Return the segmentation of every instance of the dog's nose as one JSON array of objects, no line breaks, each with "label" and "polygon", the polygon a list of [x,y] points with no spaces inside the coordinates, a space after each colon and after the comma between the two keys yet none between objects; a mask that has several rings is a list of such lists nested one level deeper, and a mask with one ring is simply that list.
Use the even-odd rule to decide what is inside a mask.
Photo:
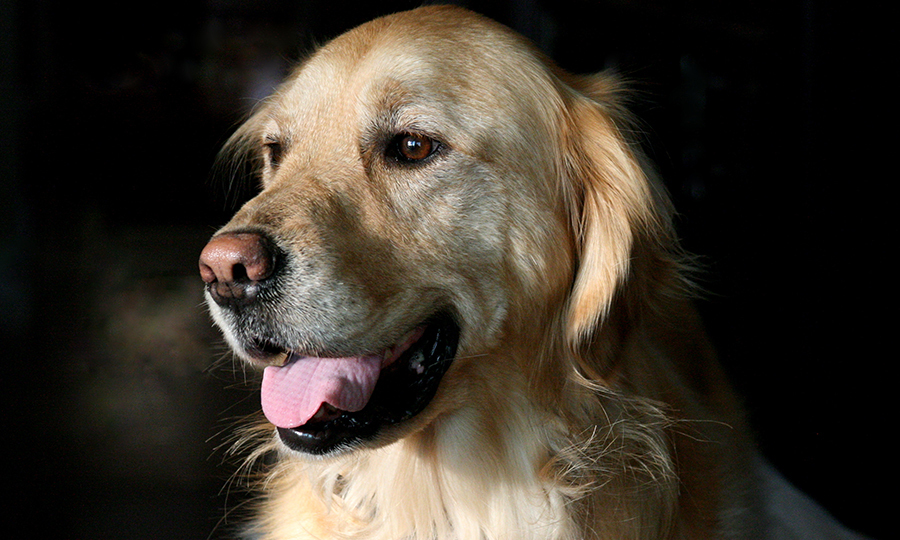
[{"label": "dog's nose", "polygon": [[262,235],[250,232],[220,234],[210,240],[201,253],[199,261],[200,274],[213,300],[220,305],[232,305],[254,302],[259,290],[259,283],[272,275],[275,267],[275,254],[269,241]]}]

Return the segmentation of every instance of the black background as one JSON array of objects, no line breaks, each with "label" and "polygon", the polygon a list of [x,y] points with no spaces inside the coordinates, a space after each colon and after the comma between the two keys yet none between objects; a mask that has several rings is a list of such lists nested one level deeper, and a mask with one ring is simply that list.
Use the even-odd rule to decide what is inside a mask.
[{"label": "black background", "polygon": [[[244,114],[305,50],[375,16],[418,5],[414,2],[171,1],[102,3],[24,1],[0,3],[0,241],[0,331],[7,357],[2,375],[5,520],[10,537],[100,539],[227,538],[234,518],[224,511],[243,500],[239,483],[227,481],[236,468],[223,449],[232,420],[259,408],[251,377],[229,359],[202,307],[195,260],[206,239],[252,191],[227,188],[210,177],[216,151]],[[678,226],[687,247],[703,258],[708,296],[700,305],[723,361],[747,403],[762,452],[787,476],[850,526],[877,537],[887,535],[889,480],[897,451],[889,445],[888,366],[897,359],[886,337],[892,306],[885,255],[895,243],[887,238],[886,187],[896,179],[878,142],[890,130],[880,96],[886,64],[877,24],[886,15],[858,4],[807,1],[719,2],[710,0],[494,1],[464,3],[530,36],[564,68],[581,74],[614,67],[636,82],[636,110],[646,128],[646,149],[657,163],[680,212]]]}]

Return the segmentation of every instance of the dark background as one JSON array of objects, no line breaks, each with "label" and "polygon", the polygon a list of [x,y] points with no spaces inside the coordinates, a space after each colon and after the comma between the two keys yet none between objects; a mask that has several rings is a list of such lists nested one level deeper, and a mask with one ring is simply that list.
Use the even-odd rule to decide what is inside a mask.
[{"label": "dark background", "polygon": [[[11,538],[107,539],[226,538],[235,517],[223,514],[242,499],[240,485],[228,480],[236,466],[223,449],[232,420],[259,407],[248,376],[230,360],[203,310],[195,260],[206,239],[251,192],[228,189],[210,178],[216,151],[244,114],[306,49],[374,16],[413,6],[419,2],[189,0],[105,3],[20,0],[0,2],[0,332],[6,357],[2,376],[4,529]],[[896,362],[896,351],[885,351],[891,307],[887,277],[887,214],[880,210],[897,173],[888,173],[873,125],[888,126],[877,94],[885,65],[876,29],[884,15],[856,3],[802,1],[724,2],[710,0],[494,1],[465,3],[531,37],[567,70],[584,73],[614,67],[635,81],[637,112],[645,124],[647,152],[657,161],[680,212],[678,225],[688,248],[703,258],[708,296],[701,307],[724,363],[747,403],[761,449],[778,468],[847,524],[872,535],[886,537],[895,448],[888,441],[887,366]]]}]

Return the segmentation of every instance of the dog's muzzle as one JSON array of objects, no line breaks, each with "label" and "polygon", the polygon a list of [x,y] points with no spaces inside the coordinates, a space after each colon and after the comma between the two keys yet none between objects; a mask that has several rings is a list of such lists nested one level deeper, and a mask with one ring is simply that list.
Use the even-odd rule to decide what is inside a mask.
[{"label": "dog's muzzle", "polygon": [[270,303],[277,302],[274,284],[283,268],[285,255],[265,234],[243,231],[222,234],[213,238],[201,252],[199,267],[210,299],[231,316],[219,325],[238,326],[254,322],[253,338],[245,338],[246,333],[232,331],[242,349],[262,358],[285,358],[283,364],[266,366],[261,389],[263,410],[286,446],[297,451],[313,454],[327,454],[375,439],[384,428],[401,423],[420,413],[433,399],[443,376],[454,360],[461,330],[450,310],[436,307],[432,315],[411,330],[395,345],[380,351],[368,351],[332,358],[321,356],[316,352],[296,350],[297,344],[280,343],[274,329],[260,330],[261,312],[272,312]]}]

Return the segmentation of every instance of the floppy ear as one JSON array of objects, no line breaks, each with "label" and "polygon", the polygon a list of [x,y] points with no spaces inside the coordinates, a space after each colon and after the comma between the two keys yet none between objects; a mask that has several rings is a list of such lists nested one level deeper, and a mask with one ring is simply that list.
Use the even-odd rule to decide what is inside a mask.
[{"label": "floppy ear", "polygon": [[583,343],[606,317],[617,295],[623,295],[626,284],[635,278],[633,261],[637,249],[666,229],[656,196],[636,150],[631,147],[621,132],[622,110],[616,100],[615,82],[606,78],[576,80],[581,88],[570,93],[565,119],[564,136],[566,182],[573,195],[570,210],[575,231],[579,259],[569,306],[568,335],[571,343]]},{"label": "floppy ear", "polygon": [[266,109],[262,108],[256,110],[226,141],[216,157],[212,176],[223,189],[226,207],[237,207],[258,192],[261,168],[263,163],[261,136],[261,127],[267,113]]}]

